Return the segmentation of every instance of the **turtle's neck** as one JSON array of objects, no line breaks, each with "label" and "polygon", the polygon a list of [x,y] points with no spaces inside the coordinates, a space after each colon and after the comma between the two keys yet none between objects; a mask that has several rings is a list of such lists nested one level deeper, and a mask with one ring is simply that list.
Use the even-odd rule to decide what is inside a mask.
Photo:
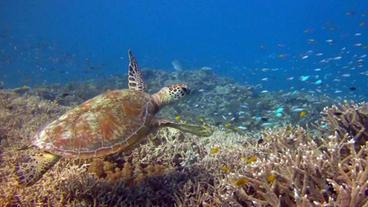
[{"label": "turtle's neck", "polygon": [[164,106],[172,102],[169,95],[169,90],[166,86],[159,91],[152,95],[151,94],[152,99],[154,102],[158,107],[160,109]]}]

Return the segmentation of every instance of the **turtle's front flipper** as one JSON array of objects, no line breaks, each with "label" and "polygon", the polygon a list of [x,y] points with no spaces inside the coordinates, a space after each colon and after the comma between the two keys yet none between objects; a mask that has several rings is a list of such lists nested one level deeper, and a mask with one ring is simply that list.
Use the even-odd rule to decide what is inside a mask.
[{"label": "turtle's front flipper", "polygon": [[128,51],[129,60],[128,73],[128,83],[129,89],[131,89],[139,91],[144,91],[145,87],[143,79],[143,76],[138,66],[136,59],[133,55],[130,49]]},{"label": "turtle's front flipper", "polygon": [[36,152],[36,153],[29,155],[24,155],[16,164],[15,168],[15,172],[17,176],[19,184],[25,186],[29,186],[37,182],[47,170],[48,170],[61,158],[60,156],[44,152]]},{"label": "turtle's front flipper", "polygon": [[201,125],[193,125],[181,123],[176,123],[171,121],[165,120],[158,120],[159,127],[171,127],[182,131],[185,132],[191,133],[198,136],[205,137],[211,136],[213,132],[213,129],[208,126],[204,125],[200,126]]}]

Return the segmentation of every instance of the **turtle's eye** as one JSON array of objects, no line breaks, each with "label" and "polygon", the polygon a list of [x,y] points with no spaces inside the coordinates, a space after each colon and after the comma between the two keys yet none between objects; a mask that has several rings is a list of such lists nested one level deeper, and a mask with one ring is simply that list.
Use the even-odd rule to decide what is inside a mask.
[{"label": "turtle's eye", "polygon": [[190,90],[188,87],[184,86],[183,88],[182,86],[182,90],[187,94],[190,94],[191,91]]}]

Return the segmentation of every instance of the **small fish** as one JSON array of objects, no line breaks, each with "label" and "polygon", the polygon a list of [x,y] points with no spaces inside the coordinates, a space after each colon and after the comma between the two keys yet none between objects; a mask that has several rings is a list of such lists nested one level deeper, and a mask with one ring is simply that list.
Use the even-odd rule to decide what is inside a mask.
[{"label": "small fish", "polygon": [[284,111],[284,108],[282,107],[278,107],[280,108],[277,108],[274,112],[277,117],[277,114],[281,114],[281,116]]},{"label": "small fish", "polygon": [[311,38],[307,40],[308,42],[308,44],[314,44],[315,43],[315,39]]},{"label": "small fish", "polygon": [[278,119],[279,118],[283,116],[282,113],[275,113],[275,115]]},{"label": "small fish", "polygon": [[334,112],[333,114],[337,116],[340,116],[344,114],[341,112]]},{"label": "small fish", "polygon": [[327,124],[323,124],[322,126],[321,124],[321,128],[326,129],[328,128],[328,125]]},{"label": "small fish", "polygon": [[307,112],[305,111],[301,111],[299,114],[300,119],[301,118],[304,118],[307,114]]},{"label": "small fish", "polygon": [[181,116],[179,115],[178,114],[175,118],[176,121],[179,122],[182,120]]},{"label": "small fish", "polygon": [[268,121],[268,118],[267,117],[263,117],[262,116],[261,121],[266,122]]},{"label": "small fish", "polygon": [[347,77],[351,77],[351,74],[347,73],[343,74],[340,76],[347,78]]},{"label": "small fish", "polygon": [[303,60],[309,58],[309,56],[307,55],[306,55],[302,56],[302,58]]},{"label": "small fish", "polygon": [[210,151],[210,154],[213,155],[218,154],[220,151],[220,147],[218,146],[213,146]]},{"label": "small fish", "polygon": [[67,96],[72,95],[70,93],[66,92],[65,92],[61,94],[61,97],[65,98]]},{"label": "small fish", "polygon": [[264,142],[263,138],[259,138],[257,141],[258,144],[262,144]]},{"label": "small fish", "polygon": [[251,156],[245,159],[246,164],[250,165],[251,164],[255,163],[257,160],[257,156],[253,155],[254,156]]},{"label": "small fish", "polygon": [[234,181],[234,185],[238,187],[242,187],[248,184],[249,182],[250,181],[246,178],[240,178],[238,179],[237,179]]},{"label": "small fish", "polygon": [[261,123],[261,127],[269,127],[273,125],[274,124],[270,122],[266,122],[262,124]]},{"label": "small fish", "polygon": [[208,66],[205,66],[201,67],[201,70],[206,71],[211,71],[212,69],[212,68]]},{"label": "small fish", "polygon": [[332,39],[327,39],[326,42],[330,44],[334,42],[333,41]]},{"label": "small fish", "polygon": [[176,59],[171,62],[171,63],[173,67],[176,71],[182,71],[183,69],[183,68],[179,60]]},{"label": "small fish", "polygon": [[314,83],[315,85],[319,85],[322,84],[322,80],[318,79],[320,80],[315,81]]},{"label": "small fish", "polygon": [[286,59],[288,56],[288,54],[279,54],[277,57],[280,59]]},{"label": "small fish", "polygon": [[354,91],[357,89],[357,88],[353,86],[354,87],[349,87],[349,90]]},{"label": "small fish", "polygon": [[272,183],[276,181],[276,176],[274,175],[271,175],[267,176],[267,182],[271,184]]},{"label": "small fish", "polygon": [[330,59],[323,59],[319,62],[322,63],[329,63]]},{"label": "small fish", "polygon": [[244,126],[238,126],[238,129],[242,130],[246,130],[247,128]]},{"label": "small fish", "polygon": [[227,122],[229,123],[227,123],[223,126],[228,129],[231,129],[232,127],[231,123]]},{"label": "small fish", "polygon": [[317,53],[314,55],[318,56],[322,56],[324,54],[322,53]]},{"label": "small fish", "polygon": [[220,169],[226,174],[230,173],[230,168],[227,166],[225,165]]},{"label": "small fish", "polygon": [[364,71],[364,72],[359,73],[362,75],[368,76],[368,71]]},{"label": "small fish", "polygon": [[300,78],[299,79],[304,82],[305,81],[306,81],[311,77],[309,75],[303,76],[304,75],[300,76]]}]

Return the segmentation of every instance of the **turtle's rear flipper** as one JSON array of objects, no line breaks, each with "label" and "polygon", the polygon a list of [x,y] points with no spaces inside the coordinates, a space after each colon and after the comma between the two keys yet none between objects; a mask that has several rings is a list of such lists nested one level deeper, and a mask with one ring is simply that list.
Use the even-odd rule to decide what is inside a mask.
[{"label": "turtle's rear flipper", "polygon": [[204,125],[193,125],[181,123],[177,123],[166,120],[159,120],[159,126],[162,127],[170,127],[175,128],[184,132],[192,133],[193,134],[202,137],[207,137],[212,135],[213,133],[213,129],[208,126]]},{"label": "turtle's rear flipper", "polygon": [[29,155],[24,155],[16,164],[15,168],[15,172],[17,176],[19,184],[25,186],[29,186],[37,182],[47,170],[51,168],[60,158],[60,156],[44,152],[36,152],[36,153]]}]

